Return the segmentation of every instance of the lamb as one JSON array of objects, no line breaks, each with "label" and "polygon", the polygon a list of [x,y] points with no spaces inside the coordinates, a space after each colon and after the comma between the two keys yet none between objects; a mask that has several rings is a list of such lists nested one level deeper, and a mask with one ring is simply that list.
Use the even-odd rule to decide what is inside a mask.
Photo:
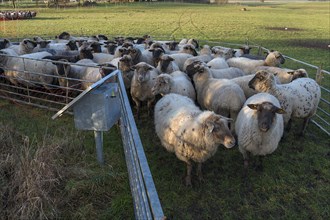
[{"label": "lamb", "polygon": [[284,68],[274,67],[264,66],[260,66],[255,69],[256,72],[260,70],[265,70],[272,73],[272,74],[278,78],[281,84],[284,84],[289,83],[295,79],[304,77],[308,77],[308,74],[306,70],[301,68],[302,69],[293,70]]},{"label": "lamb", "polygon": [[12,49],[19,55],[28,54],[33,53],[34,48],[38,45],[37,44],[36,42],[29,39],[24,39],[18,44],[20,45],[12,45],[9,47],[8,48]]},{"label": "lamb", "polygon": [[[218,114],[222,115],[226,117],[231,117],[235,121],[238,113],[246,100],[243,90],[235,83],[227,79],[214,79],[210,70],[205,63],[197,62],[194,66],[195,71],[191,71],[189,76],[193,78],[197,94],[197,100],[200,105],[203,109],[207,109],[213,111]],[[234,130],[233,125],[230,129]]]},{"label": "lamb", "polygon": [[301,130],[300,135],[303,135],[306,129],[308,123],[311,117],[316,113],[319,101],[320,101],[321,93],[320,87],[315,80],[308,78],[300,78],[293,81],[291,83],[280,85],[275,83],[275,77],[270,73],[263,70],[259,70],[256,74],[253,79],[249,83],[249,87],[259,92],[266,92],[271,94],[275,96],[279,101],[286,114],[283,115],[284,119],[284,123],[287,130],[289,130],[291,126],[291,118],[300,118],[304,119],[303,125]]},{"label": "lamb", "polygon": [[225,118],[210,111],[201,111],[194,103],[192,99],[181,95],[172,93],[164,96],[156,103],[154,113],[155,128],[156,133],[160,140],[162,145],[170,152],[174,152],[178,159],[185,162],[187,165],[187,174],[185,178],[185,182],[186,186],[191,186],[191,180],[192,162],[198,163],[197,173],[199,180],[202,180],[202,171],[201,167],[203,162],[204,162],[215,154],[219,145],[221,144],[228,148],[232,148],[235,144],[235,139],[228,128],[228,122],[230,119]]},{"label": "lamb", "polygon": [[29,54],[18,56],[15,51],[7,48],[0,51],[0,66],[4,71],[4,73],[8,78],[10,82],[16,85],[20,84],[33,87],[42,85],[47,87],[47,85],[52,84],[54,79],[53,75],[55,74],[56,68],[51,62],[45,61],[35,60],[37,59],[41,59],[52,54],[45,52],[41,52]]},{"label": "lamb", "polygon": [[175,63],[173,58],[169,55],[168,55],[165,54],[160,57],[157,67],[156,68],[160,71],[158,72],[166,73],[170,74],[171,73],[179,70],[179,68],[176,63]]},{"label": "lamb", "polygon": [[283,115],[285,112],[281,107],[277,98],[267,93],[258,93],[258,94],[251,96],[245,103],[238,115],[235,125],[235,131],[237,135],[237,139],[239,150],[242,154],[244,159],[245,174],[247,172],[249,155],[248,153],[259,156],[260,162],[257,168],[262,168],[261,157],[274,152],[277,148],[283,134]]},{"label": "lamb", "polygon": [[155,99],[155,95],[152,94],[151,90],[152,88],[155,83],[156,78],[159,74],[158,70],[154,67],[144,62],[140,62],[132,67],[134,69],[134,73],[131,84],[131,88],[130,93],[135,104],[137,108],[137,118],[141,117],[140,116],[140,111],[141,101],[147,101],[148,111],[148,115],[150,115],[150,113],[151,107]]},{"label": "lamb", "polygon": [[251,74],[255,73],[255,69],[260,66],[272,66],[277,67],[285,62],[285,60],[281,53],[277,51],[273,51],[268,54],[265,60],[253,60],[248,58],[242,57],[236,57],[228,59],[227,62],[230,67],[236,67],[241,69],[247,74]]},{"label": "lamb", "polygon": [[176,71],[171,74],[162,74],[158,75],[155,81],[155,83],[151,90],[154,95],[161,94],[161,95],[165,95],[170,93],[174,93],[189,97],[190,98],[195,101],[196,99],[196,93],[194,88],[189,77],[183,72],[179,71]]}]

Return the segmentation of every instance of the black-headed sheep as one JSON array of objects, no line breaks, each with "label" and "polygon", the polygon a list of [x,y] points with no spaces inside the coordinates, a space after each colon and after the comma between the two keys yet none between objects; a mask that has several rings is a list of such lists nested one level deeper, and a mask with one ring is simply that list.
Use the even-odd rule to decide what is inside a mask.
[{"label": "black-headed sheep", "polygon": [[249,152],[254,156],[264,156],[272,153],[278,148],[278,144],[282,137],[284,128],[283,121],[283,115],[285,112],[281,107],[279,102],[276,97],[267,93],[258,93],[258,94],[251,96],[245,103],[238,115],[235,125],[235,131],[237,135],[237,139],[239,151],[243,154],[245,171],[248,166]]},{"label": "black-headed sheep", "polygon": [[300,118],[304,119],[303,125],[300,134],[303,135],[310,119],[316,112],[320,100],[321,94],[320,86],[316,82],[315,80],[308,78],[300,78],[295,80],[290,83],[286,84],[276,84],[274,75],[273,74],[263,70],[259,70],[256,74],[253,79],[249,83],[249,87],[259,92],[266,92],[271,94],[275,96],[279,101],[282,107],[286,112],[283,116],[285,125],[289,131],[290,127],[292,118]]}]

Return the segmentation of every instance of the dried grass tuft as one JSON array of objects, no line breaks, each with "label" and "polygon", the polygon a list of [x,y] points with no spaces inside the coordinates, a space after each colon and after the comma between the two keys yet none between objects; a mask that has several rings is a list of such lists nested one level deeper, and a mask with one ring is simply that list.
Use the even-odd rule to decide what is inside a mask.
[{"label": "dried grass tuft", "polygon": [[59,202],[56,195],[62,178],[62,167],[57,162],[61,146],[66,145],[59,141],[53,142],[51,138],[46,133],[41,144],[36,139],[32,140],[16,131],[8,125],[4,125],[0,123],[0,138],[1,142],[0,147],[1,156],[0,161],[0,173],[1,187],[0,191],[2,195],[2,205],[0,211],[0,215],[6,219],[41,219],[56,218],[58,215],[57,207]]}]

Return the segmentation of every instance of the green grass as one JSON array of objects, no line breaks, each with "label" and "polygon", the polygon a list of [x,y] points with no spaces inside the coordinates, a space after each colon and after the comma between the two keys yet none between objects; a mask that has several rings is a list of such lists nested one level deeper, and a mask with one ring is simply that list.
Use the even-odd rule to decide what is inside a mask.
[{"label": "green grass", "polygon": [[[312,124],[308,126],[306,137],[296,137],[301,121],[295,122],[292,130],[288,133],[275,152],[264,159],[264,170],[259,172],[250,167],[248,183],[242,178],[243,164],[242,156],[237,149],[227,149],[220,147],[216,155],[203,164],[204,183],[199,183],[193,177],[193,188],[186,188],[183,183],[185,165],[162,147],[155,133],[152,119],[143,114],[137,125],[165,215],[173,219],[328,219],[330,215],[329,205],[330,183],[329,137]],[[329,2],[280,3],[232,5],[220,6],[212,5],[159,3],[145,4],[105,4],[101,7],[85,8],[51,9],[39,8],[37,18],[30,20],[0,22],[0,37],[19,38],[39,35],[53,37],[66,30],[73,35],[92,35],[101,33],[111,36],[140,36],[146,34],[167,39],[193,38],[223,42],[244,43],[247,39],[251,42],[272,49],[276,49],[287,55],[330,70],[329,43]],[[53,113],[4,101],[0,101],[0,122],[9,126],[21,134],[26,135],[40,143],[47,133],[54,143],[61,143],[62,138],[67,141],[61,147],[59,164],[65,171],[65,178],[61,179],[59,190],[54,196],[60,200],[57,209],[58,217],[66,219],[134,219],[132,202],[119,130],[116,126],[105,134],[105,155],[106,165],[100,168],[96,162],[96,157],[93,134],[89,132],[75,130],[72,117],[67,115],[54,121],[50,119]],[[287,62],[287,66],[301,67],[297,64]],[[329,78],[325,77],[323,84],[329,86]],[[306,68],[313,77],[315,70]],[[247,7],[248,11],[239,11],[243,7]],[[288,26],[288,32],[283,28]]]}]

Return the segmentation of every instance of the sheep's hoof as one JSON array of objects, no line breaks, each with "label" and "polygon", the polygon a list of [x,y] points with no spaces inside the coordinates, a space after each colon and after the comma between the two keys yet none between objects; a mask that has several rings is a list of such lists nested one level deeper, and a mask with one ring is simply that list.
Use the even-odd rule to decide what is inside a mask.
[{"label": "sheep's hoof", "polygon": [[261,164],[257,164],[259,165],[256,165],[255,170],[258,172],[262,172],[263,170],[263,166]]},{"label": "sheep's hoof", "polygon": [[186,187],[192,187],[191,178],[191,176],[186,176],[185,179],[185,183]]}]

